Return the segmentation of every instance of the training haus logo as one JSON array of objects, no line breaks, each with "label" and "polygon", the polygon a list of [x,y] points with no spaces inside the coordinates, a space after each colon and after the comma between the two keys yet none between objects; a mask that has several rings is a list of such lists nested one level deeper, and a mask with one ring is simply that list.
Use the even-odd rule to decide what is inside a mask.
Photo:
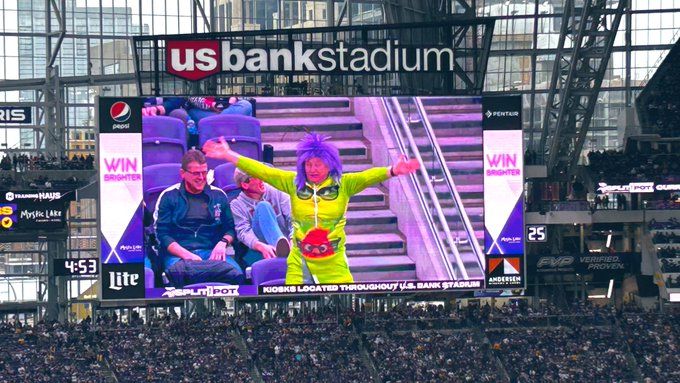
[{"label": "training haus logo", "polygon": [[221,72],[249,72],[264,73],[271,72],[306,73],[376,73],[403,72],[453,72],[456,65],[453,49],[446,47],[426,47],[400,44],[399,40],[386,40],[380,44],[365,46],[356,46],[347,44],[343,41],[321,46],[317,44],[313,47],[307,46],[301,41],[295,41],[287,48],[241,48],[231,41],[205,40],[166,40],[166,71],[175,76],[192,81],[199,80]]},{"label": "training haus logo", "polygon": [[9,202],[13,201],[16,199],[26,199],[44,201],[52,201],[59,200],[63,197],[61,192],[45,192],[25,193],[21,193],[7,192],[5,195],[5,200]]},{"label": "training haus logo", "polygon": [[515,257],[498,257],[488,258],[487,271],[487,281],[486,288],[492,288],[523,287],[522,258],[517,256]]}]

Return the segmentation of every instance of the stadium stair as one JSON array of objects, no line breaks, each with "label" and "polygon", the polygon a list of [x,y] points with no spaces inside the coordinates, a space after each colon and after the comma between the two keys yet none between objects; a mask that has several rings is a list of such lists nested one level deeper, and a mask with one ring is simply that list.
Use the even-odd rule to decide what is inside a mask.
[{"label": "stadium stair", "polygon": [[250,373],[251,377],[255,383],[265,383],[258,368],[256,364],[252,359],[242,335],[240,331],[237,330],[231,333],[234,342],[237,346],[241,354],[250,366]]},{"label": "stadium stair", "polygon": [[[354,172],[363,170],[373,166],[369,143],[364,137],[362,124],[354,115],[349,97],[326,97],[322,98],[300,97],[284,99],[277,98],[257,97],[257,116],[261,123],[263,143],[270,144],[274,147],[275,167],[294,171],[296,163],[295,147],[308,130],[332,136],[332,143],[338,147],[343,163],[343,172]],[[367,189],[353,197],[350,201],[347,217],[347,252],[350,268],[356,281],[366,281],[390,279],[395,280],[416,279],[415,264],[407,255],[404,237],[397,228],[397,216],[389,210],[388,196],[384,187],[378,185]]]},{"label": "stadium stair", "polygon": [[[424,108],[461,199],[464,208],[472,225],[481,248],[484,249],[483,194],[483,163],[481,98],[457,97],[421,97]],[[434,185],[437,194],[454,237],[466,238],[466,233],[455,217],[457,212],[445,183],[441,182]],[[473,272],[472,276],[483,277],[483,272],[479,268],[476,258],[471,252],[463,252],[461,255],[468,272]],[[424,162],[433,161],[429,142],[426,137],[416,137]],[[440,176],[441,171],[435,170],[430,176]],[[421,121],[410,121],[414,125]]]},{"label": "stadium stair", "polygon": [[[490,352],[491,358],[495,362],[496,366],[495,365],[499,377],[503,377],[499,381],[506,382],[510,382],[511,380],[507,371],[504,365],[495,353],[487,349],[486,352]],[[483,332],[479,326],[475,326],[471,329],[474,339],[478,341],[482,344],[492,345],[491,342],[484,332]]]},{"label": "stadium stair", "polygon": [[[640,364],[636,359],[632,351],[628,342],[625,341],[621,343],[625,346],[624,347],[626,361],[628,365],[629,370],[632,371],[637,381],[641,382],[644,381],[642,375],[640,368],[639,369]],[[626,340],[626,334],[623,332],[621,324],[618,318],[615,317],[615,325],[612,326],[614,332],[622,339]]]}]

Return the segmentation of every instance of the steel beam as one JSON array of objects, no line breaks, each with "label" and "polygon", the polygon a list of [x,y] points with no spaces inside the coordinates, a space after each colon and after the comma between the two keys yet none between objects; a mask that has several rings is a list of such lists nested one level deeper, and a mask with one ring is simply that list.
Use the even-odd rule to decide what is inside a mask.
[{"label": "steel beam", "polygon": [[566,176],[573,170],[579,158],[590,123],[621,19],[628,5],[626,0],[620,0],[615,5],[606,0],[585,0],[583,7],[579,8],[575,6],[574,0],[567,0],[564,11],[560,36],[543,121],[543,128],[539,147],[543,152],[547,167],[554,176]]}]

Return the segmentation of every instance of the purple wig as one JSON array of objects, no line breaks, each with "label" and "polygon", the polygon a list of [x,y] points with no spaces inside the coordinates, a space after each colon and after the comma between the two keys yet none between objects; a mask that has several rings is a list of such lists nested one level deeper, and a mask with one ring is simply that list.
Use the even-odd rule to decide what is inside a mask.
[{"label": "purple wig", "polygon": [[325,141],[331,137],[314,133],[308,133],[297,146],[297,171],[295,183],[298,190],[303,190],[307,179],[305,168],[305,162],[310,159],[315,158],[319,158],[329,169],[329,174],[335,181],[339,183],[342,173],[342,165],[338,149],[333,145]]}]

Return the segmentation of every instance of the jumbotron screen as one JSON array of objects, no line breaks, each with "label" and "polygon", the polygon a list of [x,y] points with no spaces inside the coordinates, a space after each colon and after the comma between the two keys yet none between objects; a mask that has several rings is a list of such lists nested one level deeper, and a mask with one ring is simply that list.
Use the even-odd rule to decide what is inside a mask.
[{"label": "jumbotron screen", "polygon": [[523,288],[525,284],[523,224],[523,157],[520,97],[214,97],[194,96],[154,98],[98,98],[98,142],[102,299],[146,299],[326,294],[333,293],[385,293]]}]

